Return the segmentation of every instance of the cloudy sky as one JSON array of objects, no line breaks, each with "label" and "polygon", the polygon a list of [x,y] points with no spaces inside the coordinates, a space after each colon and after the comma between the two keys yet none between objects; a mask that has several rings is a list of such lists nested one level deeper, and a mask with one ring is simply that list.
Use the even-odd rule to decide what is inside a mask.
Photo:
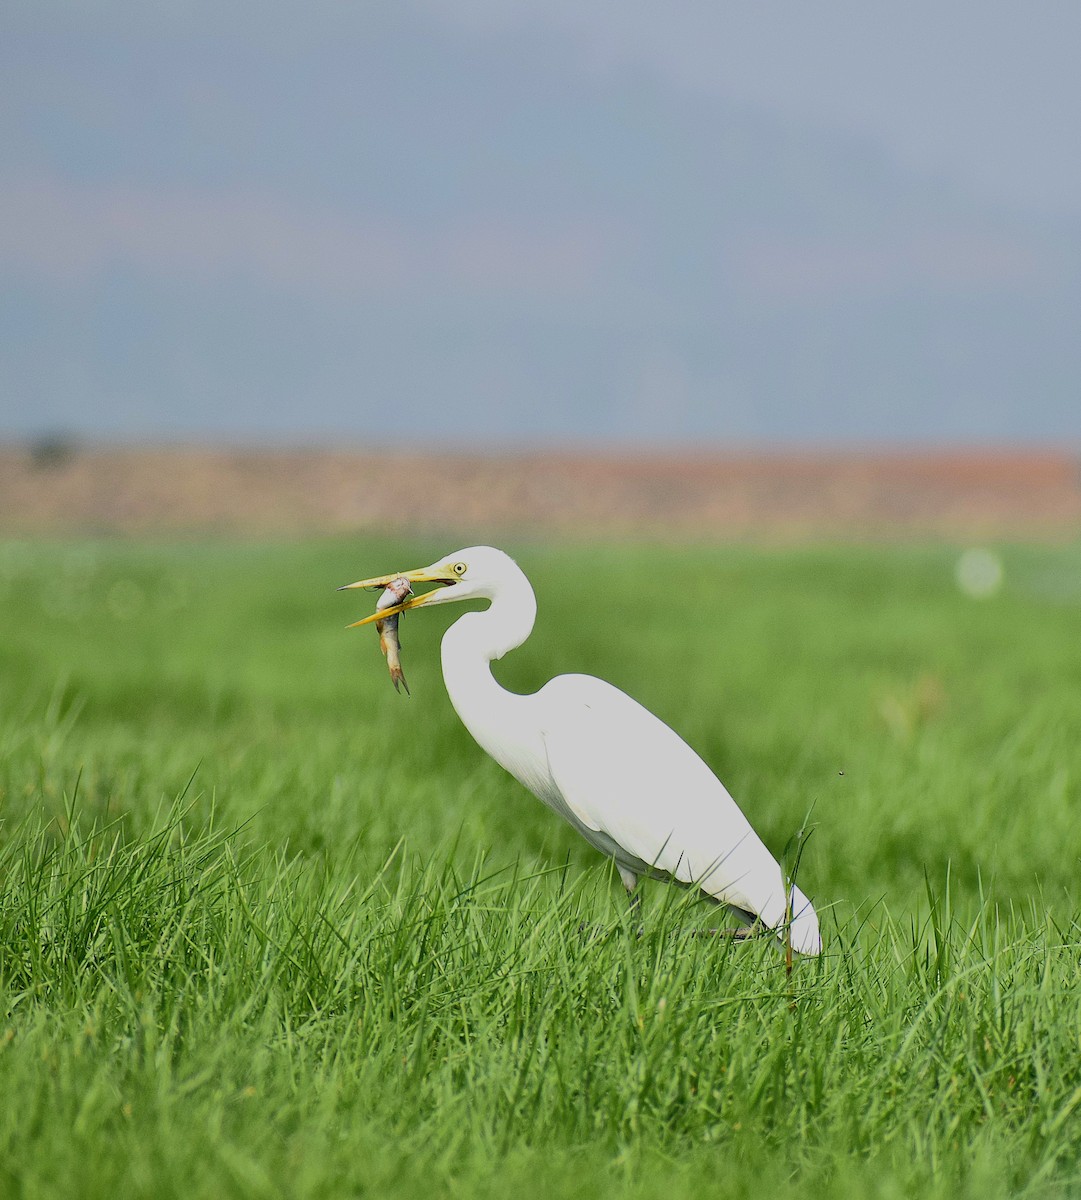
[{"label": "cloudy sky", "polygon": [[1068,1],[915,0],[904,6],[776,0],[768,4],[562,0],[420,0],[276,3],[7,0],[0,15],[0,438],[64,431],[90,438],[504,445],[545,443],[692,444],[1081,441],[1081,73],[1081,5]]}]

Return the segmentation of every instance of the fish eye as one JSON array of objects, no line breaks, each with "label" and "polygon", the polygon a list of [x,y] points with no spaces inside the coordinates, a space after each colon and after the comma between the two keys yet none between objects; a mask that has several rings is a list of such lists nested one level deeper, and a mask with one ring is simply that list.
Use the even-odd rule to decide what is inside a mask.
[{"label": "fish eye", "polygon": [[461,576],[467,571],[467,564],[463,562],[458,562],[453,565],[452,570],[456,575]]}]

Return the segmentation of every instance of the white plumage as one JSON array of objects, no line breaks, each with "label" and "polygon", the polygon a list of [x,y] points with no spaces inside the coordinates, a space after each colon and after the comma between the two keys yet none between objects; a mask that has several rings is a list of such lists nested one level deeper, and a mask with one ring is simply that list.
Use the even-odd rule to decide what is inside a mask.
[{"label": "white plumage", "polygon": [[[455,710],[480,746],[543,802],[571,823],[595,848],[613,857],[629,891],[642,875],[669,876],[685,884],[695,884],[746,921],[756,919],[791,940],[792,949],[804,954],[819,954],[822,940],[814,907],[797,886],[787,889],[780,867],[726,789],[698,754],[662,721],[611,684],[587,675],[560,675],[532,695],[511,694],[494,680],[489,664],[523,643],[533,629],[537,602],[526,576],[508,555],[492,547],[473,547],[456,552],[427,568],[403,573],[408,580],[446,585],[407,599],[400,610],[480,597],[492,601],[487,611],[466,613],[448,629],[441,644],[445,685]],[[347,586],[382,587],[394,576],[383,576]]]}]

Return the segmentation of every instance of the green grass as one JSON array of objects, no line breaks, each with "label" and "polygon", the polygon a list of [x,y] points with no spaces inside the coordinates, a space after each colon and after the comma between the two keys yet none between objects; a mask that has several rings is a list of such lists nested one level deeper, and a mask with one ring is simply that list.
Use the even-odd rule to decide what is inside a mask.
[{"label": "green grass", "polygon": [[632,921],[612,869],[481,754],[456,721],[438,677],[438,639],[450,616],[423,612],[402,621],[411,700],[393,693],[371,630],[344,632],[370,600],[332,589],[359,576],[430,561],[450,543],[144,544],[0,544],[0,1197],[402,1196],[1044,1196],[1081,1192],[1081,548],[1006,548],[1006,588],[982,603],[957,592],[951,548],[769,550],[509,545],[533,579],[542,605],[535,637],[497,668],[508,687],[532,690],[558,671],[589,670],[625,688],[680,730],[714,766],[779,855],[812,811],[800,882],[822,910],[827,954],[787,975],[777,946],[700,936],[717,915],[688,893],[651,882]]}]

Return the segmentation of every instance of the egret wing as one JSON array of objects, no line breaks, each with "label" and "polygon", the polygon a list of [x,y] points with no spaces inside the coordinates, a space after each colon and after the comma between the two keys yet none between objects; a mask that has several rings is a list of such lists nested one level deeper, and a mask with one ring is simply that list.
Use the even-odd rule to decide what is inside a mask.
[{"label": "egret wing", "polygon": [[537,695],[543,702],[543,737],[553,783],[574,816],[589,829],[602,833],[622,850],[616,859],[633,870],[650,868],[700,886],[723,903],[761,916],[771,927],[784,921],[785,893],[781,869],[726,789],[696,752],[668,726],[628,696],[603,681],[586,675],[558,676]]}]

